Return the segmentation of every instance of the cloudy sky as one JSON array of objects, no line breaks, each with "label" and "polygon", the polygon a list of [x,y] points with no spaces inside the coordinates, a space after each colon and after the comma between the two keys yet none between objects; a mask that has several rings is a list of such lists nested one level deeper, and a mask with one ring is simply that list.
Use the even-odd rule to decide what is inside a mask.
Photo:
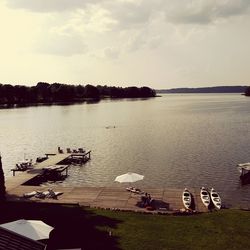
[{"label": "cloudy sky", "polygon": [[1,34],[0,45],[0,83],[35,85],[38,81],[80,84],[90,83],[94,85],[139,86],[145,85],[155,88],[193,87],[249,84],[250,77],[250,0],[102,0],[0,0],[0,28]]}]

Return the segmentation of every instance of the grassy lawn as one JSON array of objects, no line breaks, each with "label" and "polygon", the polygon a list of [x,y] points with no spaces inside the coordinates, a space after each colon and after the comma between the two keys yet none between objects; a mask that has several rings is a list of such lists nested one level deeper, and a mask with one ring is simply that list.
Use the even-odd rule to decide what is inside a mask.
[{"label": "grassy lawn", "polygon": [[144,250],[151,249],[155,250],[166,249],[231,249],[250,249],[250,241],[248,240],[250,232],[250,212],[233,209],[189,216],[157,215],[152,215],[104,210],[84,209],[77,207],[64,207],[56,205],[50,206],[43,204],[9,204],[2,207],[0,217],[0,223],[22,218],[29,219],[40,219],[49,224],[55,228],[49,241],[50,249],[54,247],[62,248],[77,247],[81,246],[84,249],[113,249]]},{"label": "grassy lawn", "polygon": [[116,213],[109,211],[95,211],[100,215],[117,219],[123,222],[119,223],[116,228],[112,230],[112,235],[117,237],[121,249],[141,249],[145,250],[150,249],[250,249],[249,232],[250,234],[250,212],[235,210],[226,210],[222,211],[196,215],[190,216],[177,216],[155,215],[149,215],[129,213]]}]

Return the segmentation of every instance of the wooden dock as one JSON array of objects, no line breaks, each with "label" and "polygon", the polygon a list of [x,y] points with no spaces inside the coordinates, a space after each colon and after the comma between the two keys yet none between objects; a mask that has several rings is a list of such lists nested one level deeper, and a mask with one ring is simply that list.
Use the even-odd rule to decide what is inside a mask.
[{"label": "wooden dock", "polygon": [[[33,191],[38,191],[42,192],[47,191],[48,188],[36,186],[28,186],[22,185],[7,191],[7,200],[14,202],[30,202],[55,204],[65,204],[78,205],[84,207],[98,208],[129,211],[159,213],[172,213],[184,208],[182,201],[182,190],[178,189],[148,189],[146,190],[154,200],[156,210],[152,211],[149,211],[145,208],[140,207],[141,199],[141,195],[132,193],[123,188],[111,187],[62,187],[54,188],[54,192],[62,192],[63,194],[58,196],[57,199],[47,198],[42,199],[34,197],[24,199],[23,194],[32,192]],[[198,188],[196,189],[188,189],[192,192],[193,198],[194,208],[196,212],[207,212],[208,210],[202,203],[200,197]]]},{"label": "wooden dock", "polygon": [[92,151],[89,151],[85,153],[77,153],[79,154],[73,153],[65,153],[51,154],[47,154],[45,155],[50,157],[49,158],[43,162],[37,163],[34,164],[34,168],[30,169],[27,169],[27,171],[22,171],[17,174],[12,178],[8,178],[6,181],[6,191],[8,191],[19,186],[41,174],[45,171],[43,170],[51,166],[59,164],[60,164],[68,159],[69,159],[73,156],[71,155],[76,155],[81,158],[85,159],[84,157],[88,157],[86,159],[89,160],[90,158],[90,152]]},{"label": "wooden dock", "polygon": [[[153,211],[149,211],[141,206],[141,195],[130,192],[124,188],[110,187],[62,187],[54,188],[54,192],[60,192],[64,193],[57,197],[57,199],[47,198],[42,199],[34,197],[28,198],[24,198],[24,194],[34,191],[38,191],[43,192],[47,191],[47,188],[39,186],[23,185],[28,181],[41,174],[49,167],[54,165],[61,164],[66,160],[73,157],[84,157],[87,153],[90,160],[90,151],[84,154],[66,153],[50,154],[48,159],[40,163],[36,163],[34,168],[27,171],[18,173],[16,176],[7,178],[6,183],[7,201],[16,202],[27,202],[46,203],[71,204],[86,207],[120,210],[159,213],[169,213],[177,211],[184,208],[182,201],[182,194],[183,190],[177,189],[148,189],[143,191],[150,193],[153,200],[154,206],[156,209]],[[200,189],[196,188],[191,188],[188,190],[192,193],[193,199],[193,209],[198,212],[207,212],[208,210],[202,203],[200,196]]]}]

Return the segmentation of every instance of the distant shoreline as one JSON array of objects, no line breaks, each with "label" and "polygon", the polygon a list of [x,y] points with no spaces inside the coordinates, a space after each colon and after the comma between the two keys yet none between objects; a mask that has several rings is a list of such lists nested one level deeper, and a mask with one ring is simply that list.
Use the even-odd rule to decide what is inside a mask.
[{"label": "distant shoreline", "polygon": [[156,90],[157,95],[159,93],[239,93],[244,94],[248,86],[216,86],[214,87],[210,87],[192,88],[180,88],[164,89],[160,89]]}]

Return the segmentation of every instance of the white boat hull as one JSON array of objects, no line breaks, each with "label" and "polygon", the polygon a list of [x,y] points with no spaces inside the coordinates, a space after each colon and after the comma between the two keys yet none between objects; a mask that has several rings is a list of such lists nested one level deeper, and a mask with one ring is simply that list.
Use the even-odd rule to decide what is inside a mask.
[{"label": "white boat hull", "polygon": [[212,202],[215,207],[215,208],[220,209],[221,207],[221,199],[218,193],[212,188],[210,192],[210,194]]},{"label": "white boat hull", "polygon": [[191,207],[192,200],[191,195],[191,193],[185,188],[184,192],[183,190],[182,198],[183,204],[186,209],[190,209]]},{"label": "white boat hull", "polygon": [[210,197],[208,192],[203,186],[200,191],[200,196],[202,201],[204,205],[208,208],[208,207],[210,204]]}]

